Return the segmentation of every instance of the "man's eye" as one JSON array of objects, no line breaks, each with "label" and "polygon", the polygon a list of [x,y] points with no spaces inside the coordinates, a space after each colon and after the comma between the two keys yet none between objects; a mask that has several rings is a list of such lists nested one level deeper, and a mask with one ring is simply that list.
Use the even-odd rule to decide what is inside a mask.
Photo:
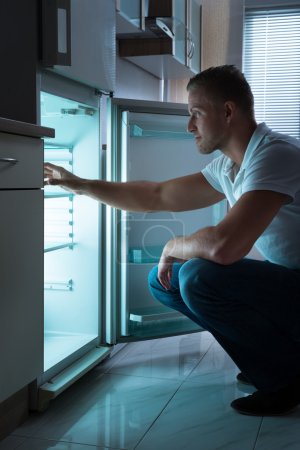
[{"label": "man's eye", "polygon": [[195,118],[199,118],[201,115],[202,114],[198,111],[194,111],[193,114],[193,115]]}]

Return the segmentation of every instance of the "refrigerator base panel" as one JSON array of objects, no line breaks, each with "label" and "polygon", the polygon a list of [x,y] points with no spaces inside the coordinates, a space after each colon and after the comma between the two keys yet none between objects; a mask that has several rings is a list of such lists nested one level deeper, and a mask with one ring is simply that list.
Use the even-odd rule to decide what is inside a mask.
[{"label": "refrigerator base panel", "polygon": [[50,380],[39,387],[37,405],[35,409],[42,412],[48,407],[50,401],[55,398],[69,387],[108,356],[111,350],[111,347],[96,347],[86,354]]}]

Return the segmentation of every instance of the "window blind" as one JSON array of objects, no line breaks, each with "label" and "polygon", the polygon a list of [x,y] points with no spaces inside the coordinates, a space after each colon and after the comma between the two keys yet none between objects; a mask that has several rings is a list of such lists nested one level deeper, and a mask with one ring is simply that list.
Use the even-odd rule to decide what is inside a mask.
[{"label": "window blind", "polygon": [[255,100],[255,112],[257,122],[266,122],[269,127],[276,131],[289,134],[300,139],[300,9],[256,10],[252,9],[246,10],[244,28],[244,42],[243,71],[252,89]]}]

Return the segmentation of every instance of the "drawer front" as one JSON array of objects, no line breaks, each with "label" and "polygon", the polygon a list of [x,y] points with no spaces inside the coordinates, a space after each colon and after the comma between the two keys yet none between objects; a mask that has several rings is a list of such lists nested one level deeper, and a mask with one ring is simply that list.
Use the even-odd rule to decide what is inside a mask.
[{"label": "drawer front", "polygon": [[37,188],[41,188],[43,185],[43,142],[41,139],[22,136],[4,133],[0,133],[0,189]]}]

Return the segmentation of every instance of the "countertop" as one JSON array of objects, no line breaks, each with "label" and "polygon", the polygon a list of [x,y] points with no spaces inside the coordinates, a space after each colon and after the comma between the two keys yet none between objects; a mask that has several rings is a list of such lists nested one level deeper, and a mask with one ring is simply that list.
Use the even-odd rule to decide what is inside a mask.
[{"label": "countertop", "polygon": [[19,135],[34,137],[39,138],[46,137],[50,138],[55,136],[55,129],[36,125],[19,121],[3,118],[0,117],[0,132],[2,132]]}]

